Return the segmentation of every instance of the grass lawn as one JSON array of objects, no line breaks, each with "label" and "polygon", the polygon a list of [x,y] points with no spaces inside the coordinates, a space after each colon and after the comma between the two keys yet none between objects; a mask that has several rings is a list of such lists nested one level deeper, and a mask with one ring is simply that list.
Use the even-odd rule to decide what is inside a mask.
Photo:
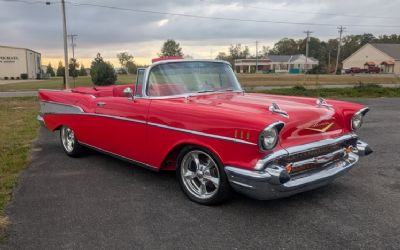
[{"label": "grass lawn", "polygon": [[[263,86],[294,86],[298,85],[309,86],[347,84],[356,85],[361,83],[366,84],[400,84],[400,77],[392,75],[323,75],[300,75],[278,74],[236,74],[243,87],[247,89]],[[54,77],[52,79],[34,82],[30,81],[19,83],[13,83],[0,85],[0,91],[23,91],[43,89],[61,89],[63,86],[63,79],[59,77]],[[136,75],[118,75],[117,84],[123,84],[134,83],[136,80]],[[75,81],[75,86],[93,86],[90,77],[78,77]],[[70,78],[70,86],[73,87],[74,85],[72,78]]]},{"label": "grass lawn", "polygon": [[400,97],[400,87],[394,88],[387,88],[372,84],[365,85],[361,85],[352,87],[342,88],[325,88],[307,89],[302,86],[296,86],[291,88],[271,89],[273,90],[258,91],[256,92],[263,93],[282,95],[299,96],[318,97],[341,98],[366,98],[389,97]]},{"label": "grass lawn", "polygon": [[362,83],[365,84],[400,84],[400,77],[393,75],[377,75],[371,74],[353,75],[308,75],[276,74],[237,74],[237,76],[242,85],[247,88],[263,86],[291,86],[302,85],[306,86],[331,85],[339,85],[337,84],[346,85],[354,85]]},{"label": "grass lawn", "polygon": [[[63,89],[63,77],[53,77],[52,79],[40,81],[33,81],[35,82],[30,81],[19,83],[13,83],[0,85],[0,91],[29,91],[41,89]],[[125,84],[132,83],[136,82],[136,75],[118,75],[117,84]],[[77,77],[75,80],[75,86],[93,86],[91,79],[88,75],[87,77]],[[73,78],[71,78],[69,83],[71,87],[74,87],[74,83]]]},{"label": "grass lawn", "polygon": [[35,119],[39,109],[37,99],[36,97],[25,97],[23,98],[0,98],[0,183],[0,241],[5,235],[5,229],[8,223],[7,219],[4,215],[4,209],[10,199],[12,190],[15,185],[19,173],[26,165],[29,159],[30,151],[32,142],[37,136],[39,124]]}]

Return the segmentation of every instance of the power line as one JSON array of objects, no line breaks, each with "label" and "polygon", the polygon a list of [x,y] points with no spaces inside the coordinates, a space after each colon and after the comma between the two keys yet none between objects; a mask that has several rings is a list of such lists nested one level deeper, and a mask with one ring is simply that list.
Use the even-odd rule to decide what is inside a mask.
[{"label": "power line", "polygon": [[[330,16],[339,16],[343,17],[360,18],[380,19],[384,19],[399,20],[400,18],[396,17],[389,16],[371,16],[359,15],[343,14],[327,12],[300,11],[291,9],[290,9],[268,8],[264,7],[241,4],[241,6],[245,8],[258,9],[273,11],[289,12],[293,13],[306,14],[325,15]],[[200,0],[203,1],[205,0]]]},{"label": "power line", "polygon": [[[65,3],[75,6],[85,6],[102,8],[120,11],[125,11],[139,13],[143,13],[161,15],[166,15],[184,17],[202,19],[210,20],[231,21],[244,22],[263,23],[284,24],[291,25],[314,26],[321,26],[336,27],[337,24],[328,23],[302,22],[280,21],[268,20],[250,19],[234,18],[226,17],[206,16],[190,14],[169,12],[161,11],[150,10],[130,8],[113,6],[97,4],[89,3],[79,3],[68,1]],[[365,27],[388,28],[400,28],[400,25],[390,25],[368,24],[342,24],[349,27]],[[46,3],[39,1],[32,2],[21,0],[9,1],[11,0],[0,0],[4,2],[39,3]],[[51,3],[56,3],[55,1]]]}]

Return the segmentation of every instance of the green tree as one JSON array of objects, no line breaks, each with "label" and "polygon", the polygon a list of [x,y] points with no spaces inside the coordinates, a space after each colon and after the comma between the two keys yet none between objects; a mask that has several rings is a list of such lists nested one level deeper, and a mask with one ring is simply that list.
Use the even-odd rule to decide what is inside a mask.
[{"label": "green tree", "polygon": [[65,74],[65,69],[61,61],[60,61],[58,65],[57,72],[56,70],[56,75],[60,77],[61,76],[63,77]]},{"label": "green tree", "polygon": [[122,52],[117,54],[117,57],[120,63],[121,67],[123,67],[124,68],[126,72],[131,73],[136,73],[136,67],[134,61],[134,56],[130,54],[127,53],[129,52]]},{"label": "green tree", "polygon": [[78,77],[78,72],[79,74],[78,67],[79,69],[79,64],[76,59],[72,58],[71,57],[69,64],[69,76],[71,76],[75,78]]},{"label": "green tree", "polygon": [[172,39],[168,39],[163,45],[161,49],[161,53],[159,53],[160,58],[161,57],[168,56],[183,56],[182,48],[181,48],[179,43]]},{"label": "green tree", "polygon": [[127,72],[130,74],[136,74],[137,70],[137,65],[132,61],[130,61],[126,63]]},{"label": "green tree", "polygon": [[92,81],[94,84],[99,86],[110,85],[115,84],[117,77],[114,68],[111,63],[107,62],[104,61],[99,52],[92,62],[91,64],[91,68],[90,73]]},{"label": "green tree", "polygon": [[79,76],[87,76],[87,72],[83,64],[82,63],[79,71]]},{"label": "green tree", "polygon": [[272,50],[270,50],[270,54],[275,55],[288,55],[299,54],[299,44],[294,39],[284,38],[274,44],[274,46]]},{"label": "green tree", "polygon": [[219,52],[216,58],[214,59],[218,60],[229,61],[232,59],[224,52]]},{"label": "green tree", "polygon": [[53,77],[55,76],[55,73],[53,68],[50,62],[47,67],[46,73]]}]

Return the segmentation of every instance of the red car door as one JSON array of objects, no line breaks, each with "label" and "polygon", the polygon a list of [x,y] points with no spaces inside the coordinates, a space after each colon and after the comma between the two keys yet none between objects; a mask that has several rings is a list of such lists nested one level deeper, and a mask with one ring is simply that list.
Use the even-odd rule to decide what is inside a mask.
[{"label": "red car door", "polygon": [[97,129],[95,141],[95,146],[101,149],[123,157],[143,163],[147,162],[147,158],[146,154],[147,148],[147,142],[146,138],[147,132],[147,119],[150,100],[140,98],[133,100],[127,97],[100,97],[95,100],[96,106],[95,111],[98,123],[93,126]]}]

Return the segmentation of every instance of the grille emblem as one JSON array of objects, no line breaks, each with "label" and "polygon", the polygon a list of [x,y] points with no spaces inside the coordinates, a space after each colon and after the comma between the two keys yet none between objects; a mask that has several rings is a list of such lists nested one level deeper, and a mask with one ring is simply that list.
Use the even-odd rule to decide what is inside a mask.
[{"label": "grille emblem", "polygon": [[[306,129],[318,132],[323,133],[327,132],[334,124],[332,121],[331,123],[315,124],[313,126],[306,128]],[[319,126],[324,126],[322,127]]]}]

